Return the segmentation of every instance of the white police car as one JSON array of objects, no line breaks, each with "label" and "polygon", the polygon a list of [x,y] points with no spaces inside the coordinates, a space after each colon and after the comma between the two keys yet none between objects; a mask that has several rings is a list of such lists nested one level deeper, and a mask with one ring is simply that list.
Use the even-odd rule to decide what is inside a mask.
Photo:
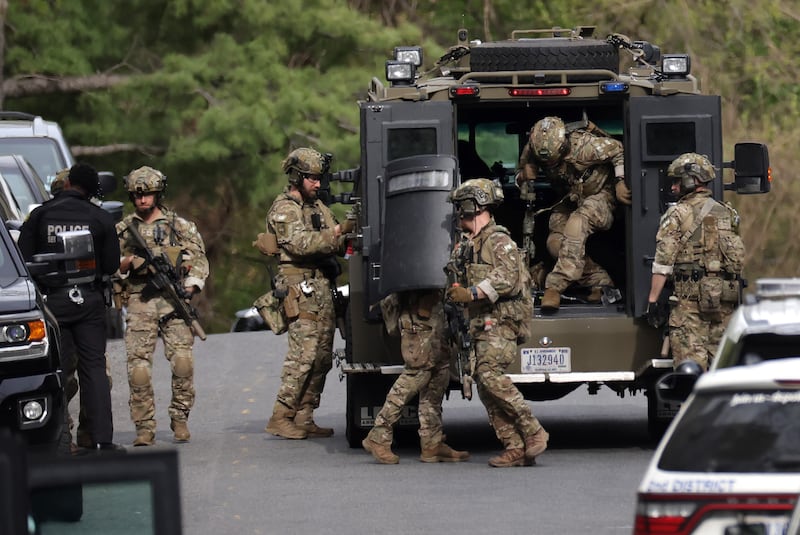
[{"label": "white police car", "polygon": [[702,375],[659,445],[638,490],[634,535],[667,534],[784,534],[800,490],[800,358],[782,358],[762,361],[748,366],[736,366]]},{"label": "white police car", "polygon": [[748,295],[746,300],[732,315],[714,358],[710,370],[749,364],[775,358],[800,357],[800,278],[768,278],[756,280],[756,291],[754,295]]}]

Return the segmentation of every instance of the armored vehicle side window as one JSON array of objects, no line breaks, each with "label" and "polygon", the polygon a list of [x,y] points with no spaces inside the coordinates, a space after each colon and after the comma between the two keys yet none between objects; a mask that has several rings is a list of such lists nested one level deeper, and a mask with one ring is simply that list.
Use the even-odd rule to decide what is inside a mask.
[{"label": "armored vehicle side window", "polygon": [[667,156],[671,158],[676,155],[688,152],[696,152],[696,146],[695,139],[696,133],[695,124],[687,122],[669,123],[652,122],[647,124],[645,132],[646,140],[647,154],[651,156]]},{"label": "armored vehicle side window", "polygon": [[436,128],[394,128],[387,131],[387,161],[392,161],[400,158],[412,156],[437,153],[436,134]]}]

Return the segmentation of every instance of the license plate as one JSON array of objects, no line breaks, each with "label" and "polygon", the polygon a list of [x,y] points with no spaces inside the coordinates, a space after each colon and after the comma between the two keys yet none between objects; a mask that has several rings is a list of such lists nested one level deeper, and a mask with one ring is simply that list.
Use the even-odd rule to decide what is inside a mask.
[{"label": "license plate", "polygon": [[528,373],[571,372],[571,348],[567,347],[553,347],[549,348],[521,348],[521,373]]}]

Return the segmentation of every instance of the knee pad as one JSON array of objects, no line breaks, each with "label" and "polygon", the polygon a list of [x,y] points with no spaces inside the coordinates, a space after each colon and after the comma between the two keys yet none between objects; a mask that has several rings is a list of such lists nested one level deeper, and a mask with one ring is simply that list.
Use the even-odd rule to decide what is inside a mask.
[{"label": "knee pad", "polygon": [[172,371],[175,376],[181,378],[188,378],[192,376],[193,372],[193,359],[188,356],[176,356],[173,360]]},{"label": "knee pad", "polygon": [[564,234],[567,240],[582,240],[587,236],[589,224],[584,217],[574,212],[569,218],[564,229]]},{"label": "knee pad", "polygon": [[137,365],[131,369],[129,377],[130,382],[132,387],[139,387],[146,386],[150,384],[151,376],[151,372],[148,366],[144,365]]},{"label": "knee pad", "polygon": [[561,245],[564,239],[564,235],[560,233],[550,233],[547,239],[546,245],[549,253],[554,259],[558,258]]}]

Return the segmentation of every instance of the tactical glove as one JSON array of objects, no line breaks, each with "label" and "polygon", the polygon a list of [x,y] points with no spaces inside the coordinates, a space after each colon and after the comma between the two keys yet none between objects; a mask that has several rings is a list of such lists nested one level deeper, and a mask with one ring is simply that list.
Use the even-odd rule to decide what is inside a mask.
[{"label": "tactical glove", "polygon": [[454,286],[447,289],[446,295],[448,300],[453,302],[460,303],[467,303],[473,301],[473,294],[471,288],[459,286]]},{"label": "tactical glove", "polygon": [[657,302],[648,302],[646,312],[646,317],[649,325],[654,328],[660,328],[665,325],[668,319],[668,313],[664,306]]},{"label": "tactical glove", "polygon": [[624,180],[618,180],[615,186],[615,192],[617,200],[622,203],[626,205],[631,205],[632,201],[632,195],[630,190],[626,184]]},{"label": "tactical glove", "polygon": [[340,229],[342,234],[348,234],[354,231],[356,226],[356,220],[347,218],[340,224]]}]

